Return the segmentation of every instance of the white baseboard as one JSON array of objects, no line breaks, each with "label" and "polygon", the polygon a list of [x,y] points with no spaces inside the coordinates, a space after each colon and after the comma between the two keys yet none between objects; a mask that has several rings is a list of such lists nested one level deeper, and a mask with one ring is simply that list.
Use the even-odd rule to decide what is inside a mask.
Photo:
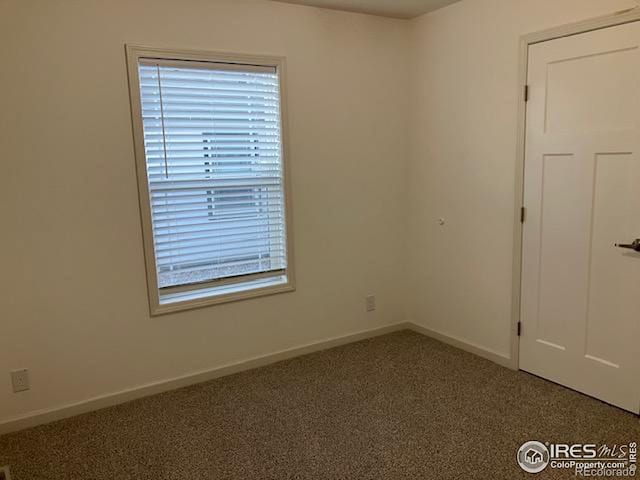
[{"label": "white baseboard", "polygon": [[358,332],[339,337],[335,337],[293,348],[265,355],[207,370],[193,373],[167,380],[160,381],[92,398],[79,402],[51,408],[39,410],[23,415],[14,417],[0,423],[0,435],[44,424],[123,403],[148,396],[208,381],[213,379],[256,368],[284,360],[314,352],[402,330],[411,329],[412,325],[407,322],[402,322],[396,324]]},{"label": "white baseboard", "polygon": [[452,346],[484,358],[507,368],[513,369],[517,369],[511,358],[500,353],[486,348],[463,339],[439,332],[417,324],[412,322],[407,322],[410,330],[417,332]]},{"label": "white baseboard", "polygon": [[411,330],[463,350],[487,359],[508,368],[515,368],[511,358],[461,339],[444,334],[410,322],[402,322],[396,324],[358,332],[339,337],[335,337],[235,363],[166,380],[160,381],[66,405],[36,411],[23,415],[14,417],[0,423],[0,435],[48,423],[123,403],[148,396],[204,382],[217,378],[252,369],[295,357],[402,330]]}]

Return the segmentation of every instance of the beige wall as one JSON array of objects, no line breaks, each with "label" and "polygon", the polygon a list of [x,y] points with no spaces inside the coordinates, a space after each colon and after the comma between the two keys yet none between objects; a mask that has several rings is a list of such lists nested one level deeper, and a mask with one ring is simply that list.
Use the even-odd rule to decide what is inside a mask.
[{"label": "beige wall", "polygon": [[[251,0],[0,0],[0,107],[0,156],[2,163],[0,198],[2,274],[0,278],[0,422],[44,408],[51,408],[313,342],[404,320],[403,253],[398,244],[405,236],[405,185],[407,110],[408,30],[404,21]],[[291,155],[297,278],[297,292],[152,318],[148,315],[124,50],[126,42],[157,46],[282,55],[288,58]],[[12,394],[8,371],[23,367],[30,368],[32,391]],[[364,296],[369,293],[377,294],[377,311],[365,314]]]},{"label": "beige wall", "polygon": [[[0,107],[0,203],[2,268],[0,279],[0,423],[42,409],[53,408],[328,338],[408,320],[508,357],[512,276],[517,86],[518,39],[519,35],[633,6],[634,0],[466,0],[409,22],[253,0],[0,0]],[[157,46],[284,55],[288,58],[291,154],[298,290],[291,293],[153,318],[148,315],[123,44],[128,42]],[[7,371],[24,367],[30,368],[33,390],[17,395],[11,392]],[[378,310],[364,313],[364,295],[377,294]]]},{"label": "beige wall", "polygon": [[[637,3],[632,0],[465,0],[411,21],[413,54],[411,77],[414,83],[411,150],[409,166],[409,252],[410,266],[408,301],[408,319],[429,328],[506,357],[510,356],[510,337],[515,186],[517,103],[522,92],[518,83],[518,43],[521,35],[633,7]],[[446,225],[440,226],[436,220],[445,217]]]}]

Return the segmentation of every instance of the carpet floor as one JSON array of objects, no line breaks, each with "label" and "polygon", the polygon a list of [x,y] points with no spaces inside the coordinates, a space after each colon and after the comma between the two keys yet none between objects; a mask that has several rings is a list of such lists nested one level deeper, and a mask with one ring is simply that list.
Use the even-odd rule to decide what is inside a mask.
[{"label": "carpet floor", "polygon": [[13,480],[96,479],[174,480],[263,479],[457,479],[508,480],[520,478],[575,478],[571,472],[549,469],[535,476],[522,472],[516,462],[517,449],[527,440],[620,444],[640,440],[640,420],[636,416],[525,373],[513,371],[407,330],[309,355],[0,437],[0,466],[9,464]]}]

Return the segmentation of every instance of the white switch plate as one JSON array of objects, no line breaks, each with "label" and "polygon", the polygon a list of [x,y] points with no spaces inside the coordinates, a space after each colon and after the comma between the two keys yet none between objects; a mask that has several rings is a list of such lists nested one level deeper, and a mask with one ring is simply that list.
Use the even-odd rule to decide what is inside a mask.
[{"label": "white switch plate", "polygon": [[30,389],[29,374],[27,369],[19,369],[11,372],[11,377],[13,389],[14,393],[25,391]]},{"label": "white switch plate", "polygon": [[374,311],[376,308],[376,303],[375,296],[373,295],[369,295],[367,296],[366,297],[366,311],[369,312]]}]

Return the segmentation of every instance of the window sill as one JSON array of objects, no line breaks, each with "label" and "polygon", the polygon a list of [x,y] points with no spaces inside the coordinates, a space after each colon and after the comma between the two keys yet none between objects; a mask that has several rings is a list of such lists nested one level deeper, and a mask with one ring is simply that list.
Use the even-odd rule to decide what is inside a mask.
[{"label": "window sill", "polygon": [[289,276],[284,275],[275,278],[261,279],[238,284],[210,287],[180,293],[160,294],[158,298],[158,305],[151,305],[151,315],[154,316],[172,313],[225,303],[254,298],[281,293],[294,291],[295,287],[292,280]]}]

